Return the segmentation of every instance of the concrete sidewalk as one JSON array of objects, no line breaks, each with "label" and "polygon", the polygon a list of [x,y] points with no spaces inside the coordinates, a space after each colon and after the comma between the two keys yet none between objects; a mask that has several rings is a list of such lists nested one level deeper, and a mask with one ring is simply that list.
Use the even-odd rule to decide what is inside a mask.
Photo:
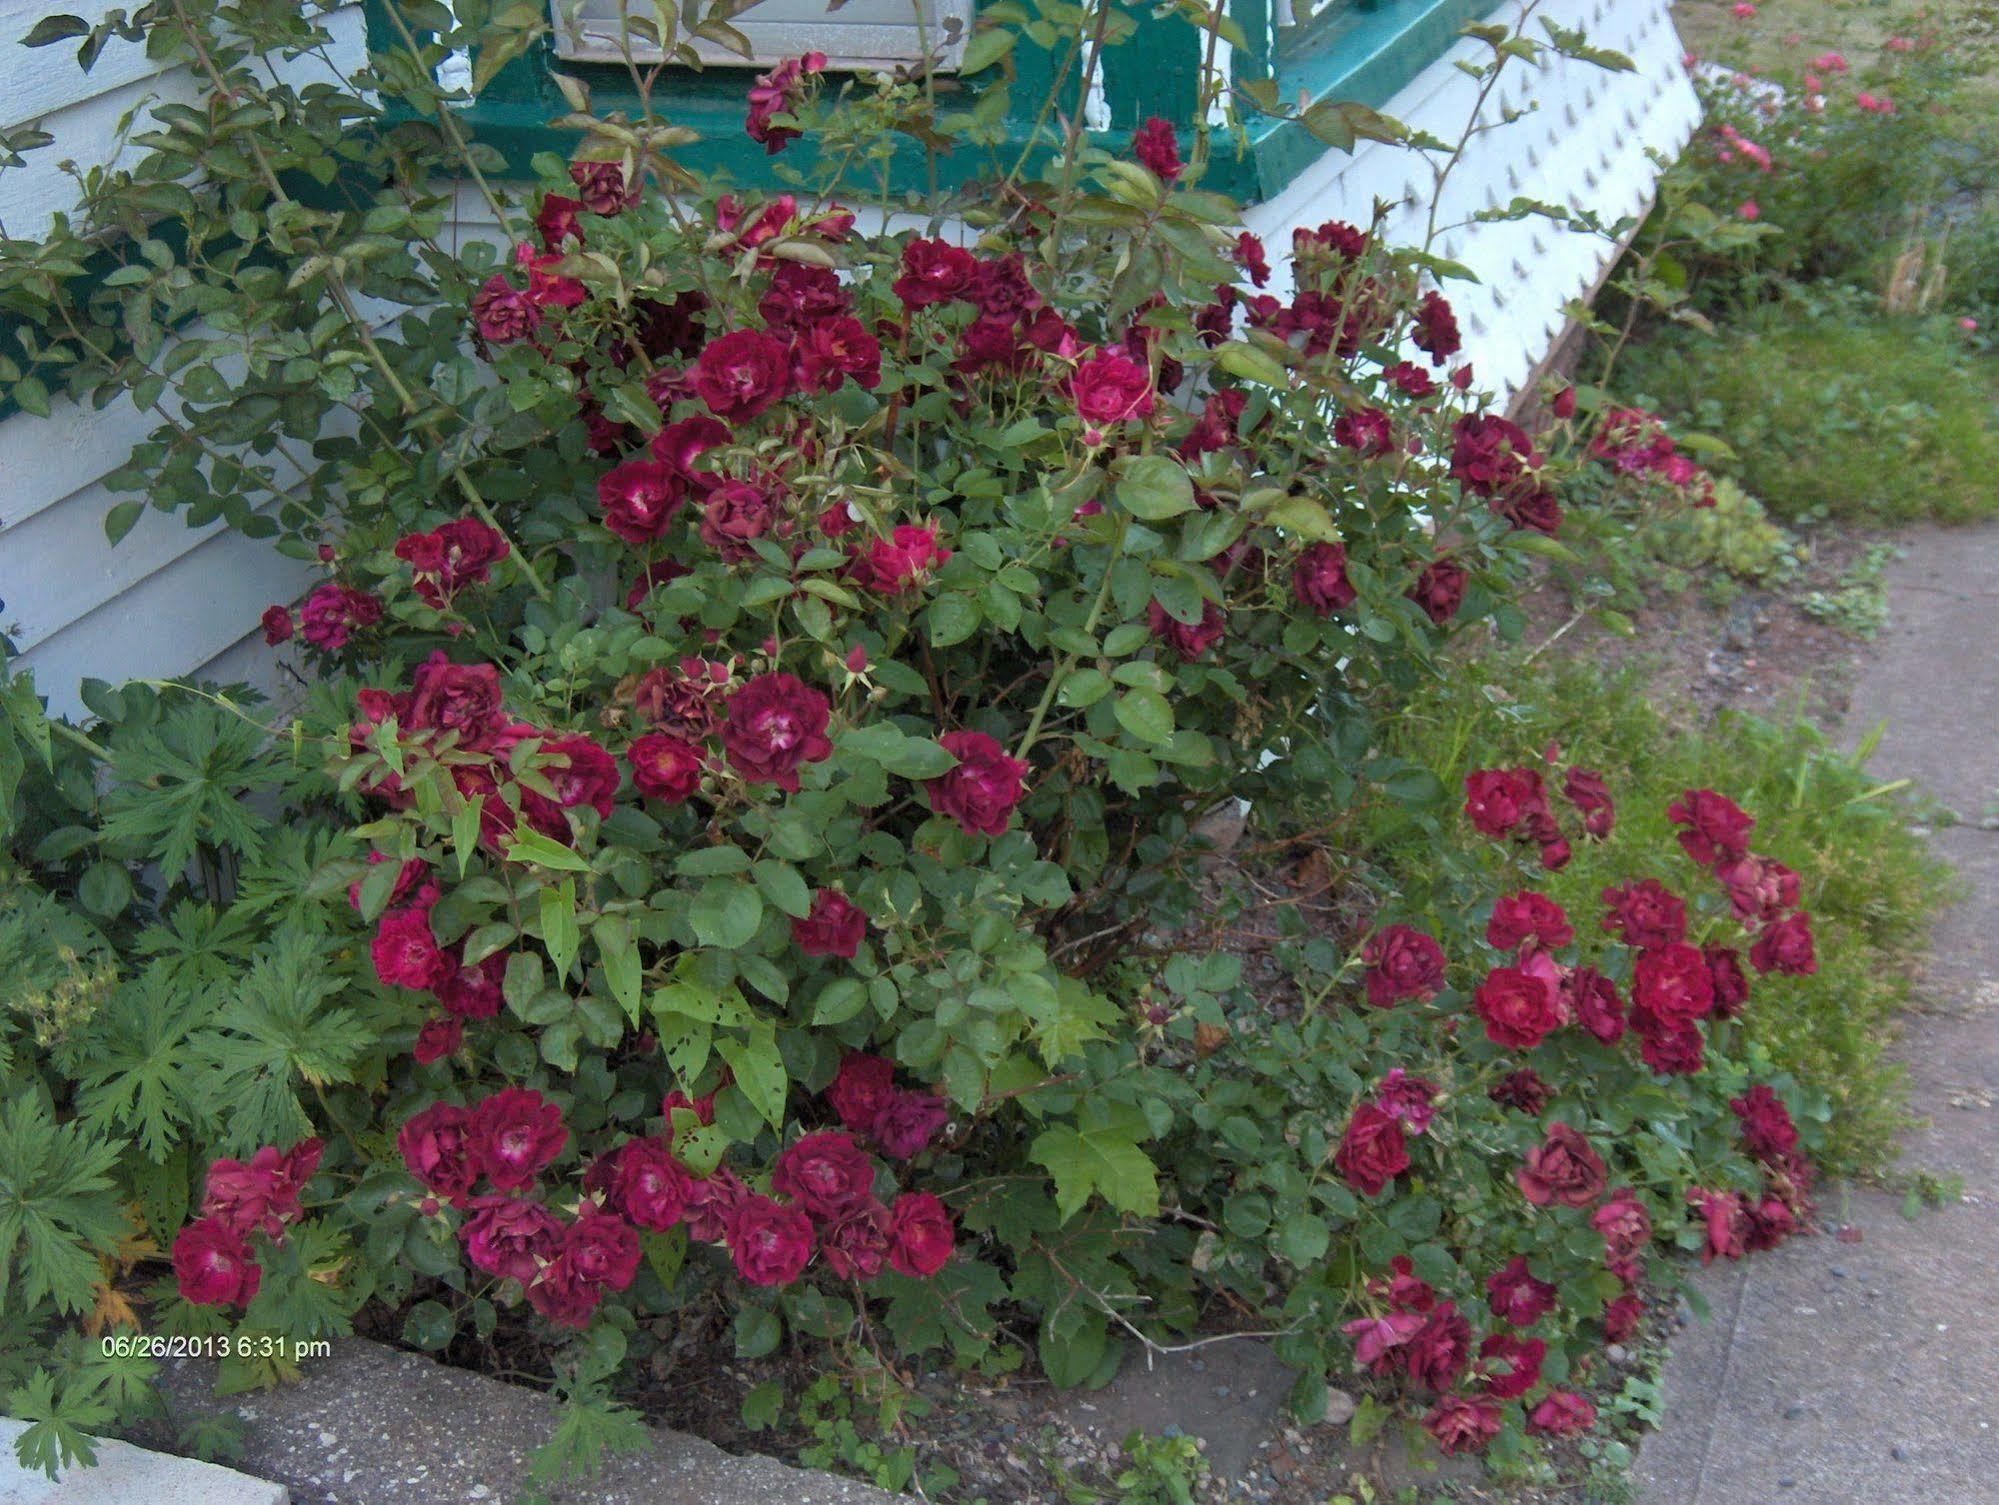
[{"label": "concrete sidewalk", "polygon": [[1905,1221],[1895,1196],[1829,1187],[1820,1206],[1823,1226],[1858,1230],[1858,1243],[1822,1234],[1701,1276],[1714,1317],[1681,1332],[1666,1370],[1666,1426],[1643,1445],[1635,1473],[1644,1505],[1822,1505],[1999,1502],[1999,1108],[1999,835],[1976,825],[1999,786],[1999,526],[1974,529],[1917,531],[1886,575],[1892,616],[1856,689],[1846,730],[1849,746],[1884,720],[1888,724],[1871,767],[1883,777],[1910,777],[1963,821],[1935,835],[1936,849],[1957,868],[1967,896],[1939,921],[1922,991],[1926,1010],[1909,1018],[1896,1054],[1907,1063],[1910,1107],[1929,1121],[1907,1137],[1901,1163],[1909,1170],[1963,1178],[1963,1202]]}]

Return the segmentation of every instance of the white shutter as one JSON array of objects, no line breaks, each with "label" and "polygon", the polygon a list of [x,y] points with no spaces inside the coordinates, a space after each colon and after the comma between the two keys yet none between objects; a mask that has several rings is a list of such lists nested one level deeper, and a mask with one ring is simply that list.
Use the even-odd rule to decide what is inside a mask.
[{"label": "white shutter", "polygon": [[[759,0],[730,21],[751,42],[752,58],[696,39],[692,46],[710,65],[766,67],[779,60],[812,51],[824,52],[833,69],[882,68],[918,60],[927,47],[943,69],[954,69],[962,57],[973,15],[973,0],[850,0],[831,11],[826,0]],[[650,0],[552,0],[557,54],[573,60],[617,62],[623,57],[621,18],[625,15],[650,19],[654,13]],[[659,51],[633,36],[631,53],[639,61],[658,60]]]}]

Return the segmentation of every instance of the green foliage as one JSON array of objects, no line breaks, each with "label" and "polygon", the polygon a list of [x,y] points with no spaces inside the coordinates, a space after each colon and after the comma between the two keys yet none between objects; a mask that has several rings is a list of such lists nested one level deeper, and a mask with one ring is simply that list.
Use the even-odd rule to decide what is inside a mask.
[{"label": "green foliage", "polygon": [[1739,580],[1764,584],[1796,566],[1796,548],[1786,531],[1770,521],[1762,503],[1725,476],[1715,482],[1712,506],[1688,511],[1659,527],[1655,546],[1659,555],[1681,568],[1715,568]]},{"label": "green foliage", "polygon": [[1718,463],[1781,520],[1890,523],[1929,519],[1959,523],[1995,513],[1999,500],[1989,478],[1999,470],[1999,383],[1987,363],[1971,357],[1960,332],[1945,322],[1881,318],[1836,301],[1819,309],[1788,301],[1761,308],[1713,339],[1674,334],[1635,349],[1624,377],[1632,389],[1653,396],[1668,411],[1727,439],[1736,458]]},{"label": "green foliage", "polygon": [[46,1302],[62,1313],[76,1313],[90,1308],[100,1277],[99,1262],[129,1229],[110,1176],[122,1146],[100,1138],[78,1124],[57,1124],[44,1101],[32,1089],[20,1088],[0,1108],[0,1302],[15,1302],[31,1310]]}]

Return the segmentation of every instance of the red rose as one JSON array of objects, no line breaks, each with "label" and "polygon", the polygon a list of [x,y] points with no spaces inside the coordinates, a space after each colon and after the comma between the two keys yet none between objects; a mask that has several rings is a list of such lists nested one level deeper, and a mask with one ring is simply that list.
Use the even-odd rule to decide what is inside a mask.
[{"label": "red rose", "polygon": [[871,1199],[875,1167],[869,1157],[847,1133],[829,1130],[807,1134],[779,1153],[774,1163],[771,1184],[773,1191],[794,1201],[817,1219],[835,1219]]},{"label": "red rose", "polygon": [[949,1260],[954,1250],[954,1228],[949,1212],[938,1198],[928,1193],[904,1192],[897,1197],[890,1209],[888,1234],[890,1266],[909,1278],[926,1279],[935,1275]]},{"label": "red rose", "polygon": [[1537,949],[1554,949],[1570,944],[1574,938],[1573,927],[1561,906],[1547,896],[1535,891],[1521,891],[1502,896],[1497,900],[1486,930],[1486,942],[1498,950],[1515,951],[1530,941]]},{"label": "red rose", "polygon": [[556,1256],[564,1233],[561,1222],[540,1203],[528,1198],[488,1194],[472,1200],[470,1213],[457,1232],[471,1265],[489,1274],[529,1284],[543,1266]]},{"label": "red rose", "polygon": [[1392,422],[1386,411],[1371,407],[1362,407],[1340,414],[1333,426],[1333,437],[1336,444],[1353,450],[1363,457],[1387,454],[1396,447]]},{"label": "red rose", "polygon": [[1668,820],[1687,828],[1679,833],[1680,845],[1693,860],[1706,867],[1746,856],[1746,839],[1756,822],[1729,799],[1711,790],[1687,790],[1667,808]]},{"label": "red rose", "polygon": [[1113,424],[1129,419],[1148,416],[1153,410],[1155,400],[1148,368],[1119,351],[1099,352],[1079,364],[1070,378],[1070,391],[1080,417],[1091,427]]},{"label": "red rose", "polygon": [[1450,1301],[1437,1304],[1406,1345],[1405,1359],[1410,1378],[1417,1383],[1439,1391],[1448,1389],[1463,1371],[1470,1358],[1471,1336],[1469,1324]]},{"label": "red rose", "polygon": [[908,310],[966,298],[979,283],[979,265],[973,254],[959,246],[937,239],[918,238],[905,245],[902,256],[902,274],[893,281],[892,291]]},{"label": "red rose", "polygon": [[1615,824],[1615,807],[1603,776],[1599,773],[1577,767],[1567,769],[1564,782],[1564,795],[1584,817],[1584,831],[1590,837],[1600,839],[1610,836]]},{"label": "red rose", "polygon": [[258,1231],[275,1240],[282,1239],[285,1227],[301,1215],[299,1194],[316,1169],[324,1145],[316,1138],[303,1141],[285,1153],[269,1146],[258,1149],[247,1163],[222,1157],[213,1161],[208,1170],[200,1216],[217,1221],[242,1237]]},{"label": "red rose", "polygon": [[1642,1251],[1650,1241],[1652,1230],[1650,1216],[1629,1187],[1617,1190],[1592,1215],[1592,1227],[1605,1238],[1606,1258],[1615,1260],[1628,1259]]},{"label": "red rose", "polygon": [[1477,831],[1496,840],[1506,837],[1547,807],[1538,773],[1529,768],[1477,770],[1465,777],[1466,813]]},{"label": "red rose", "polygon": [[1528,1327],[1554,1309],[1558,1293],[1556,1286],[1532,1277],[1524,1256],[1515,1256],[1499,1271],[1488,1277],[1485,1284],[1489,1305],[1494,1315],[1516,1326]]},{"label": "red rose", "polygon": [[698,536],[726,562],[737,563],[753,556],[752,542],[770,532],[777,516],[777,499],[781,488],[772,481],[759,482],[733,477],[716,484],[703,500]]},{"label": "red rose", "polygon": [[622,166],[615,162],[577,162],[570,165],[569,174],[578,191],[582,206],[590,212],[603,217],[615,216],[635,200],[636,192],[627,186]]},{"label": "red rose", "polygon": [[266,645],[275,646],[289,640],[294,634],[294,622],[289,610],[281,605],[274,604],[266,608],[260,619]]},{"label": "red rose", "polygon": [[711,1092],[698,1098],[690,1098],[678,1088],[666,1093],[662,1100],[661,1115],[670,1131],[673,1125],[673,1116],[676,1111],[691,1113],[699,1125],[705,1126],[713,1124],[715,1115],[714,1102],[715,1093]]},{"label": "red rose", "polygon": [[1643,1022],[1643,1016],[1634,1016],[1640,1024],[1641,1057],[1649,1068],[1660,1075],[1691,1075],[1701,1070],[1704,1059],[1704,1038],[1697,1025],[1690,1023]]},{"label": "red rose", "polygon": [[379,623],[382,613],[381,601],[369,593],[329,582],[316,587],[309,595],[301,610],[301,632],[308,645],[330,652],[344,648],[352,631]]},{"label": "red rose", "polygon": [[541,237],[544,251],[551,254],[560,253],[565,240],[572,237],[582,240],[579,218],[582,206],[579,200],[562,195],[546,194],[536,217],[536,229]]},{"label": "red rose", "polygon": [[498,531],[476,518],[461,518],[426,533],[408,535],[396,542],[395,556],[412,565],[414,587],[422,599],[433,608],[443,610],[458,590],[468,586],[487,582],[491,565],[509,554],[509,544]]},{"label": "red rose", "polygon": [[1585,1029],[1603,1043],[1612,1044],[1621,1039],[1626,1030],[1626,1020],[1622,1001],[1610,980],[1594,968],[1578,967],[1569,974],[1563,985],[1568,1011]]},{"label": "red rose", "polygon": [[634,786],[642,796],[669,804],[683,803],[699,790],[703,767],[702,754],[690,744],[664,732],[654,732],[641,736],[632,743],[625,755],[632,772]]},{"label": "red rose", "polygon": [[701,1242],[720,1242],[726,1238],[737,1211],[751,1194],[743,1182],[725,1167],[719,1167],[707,1177],[694,1180],[688,1190],[685,1220],[689,1238]]},{"label": "red rose", "polygon": [[1488,1090],[1488,1097],[1498,1105],[1521,1112],[1531,1117],[1538,1117],[1553,1097],[1553,1090],[1530,1068],[1519,1068],[1509,1073]]},{"label": "red rose", "polygon": [[1634,963],[1632,1000],[1634,1013],[1668,1026],[1684,1025],[1708,1015],[1713,1003],[1713,987],[1705,956],[1696,948],[1683,942],[1641,952]]},{"label": "red rose", "polygon": [[831,755],[832,745],[825,734],[830,721],[830,704],[825,696],[787,673],[773,672],[755,676],[728,698],[721,739],[731,768],[748,783],[771,783],[781,789],[796,792],[799,787],[797,771],[802,764],[822,761]]},{"label": "red rose", "polygon": [[853,569],[856,579],[866,587],[886,595],[898,594],[926,579],[937,568],[952,557],[952,551],[938,546],[938,530],[932,526],[898,525],[890,538],[872,540],[864,553],[855,553]]},{"label": "red rose", "polygon": [[773,124],[777,114],[793,114],[805,96],[808,79],[822,71],[826,63],[825,53],[813,51],[798,57],[784,59],[768,72],[757,76],[748,94],[749,107],[745,122],[745,132],[753,140],[765,146],[767,155],[775,155],[800,134],[797,129]]},{"label": "red rose", "polygon": [[384,912],[370,948],[375,973],[382,984],[422,991],[435,989],[449,979],[456,964],[440,949],[432,933],[428,908],[413,906]]},{"label": "red rose", "polygon": [[830,269],[786,261],[775,268],[757,306],[769,329],[799,331],[849,314],[852,302],[838,275]]},{"label": "red rose", "polygon": [[494,272],[471,299],[470,311],[479,337],[489,344],[507,344],[527,338],[539,328],[542,321],[541,309],[535,299],[526,291],[513,287],[502,272]]},{"label": "red rose", "polygon": [[664,1141],[648,1138],[632,1138],[617,1150],[611,1185],[612,1202],[628,1220],[642,1228],[662,1231],[679,1223],[683,1218],[692,1180]]},{"label": "red rose", "polygon": [[1738,859],[1720,861],[1715,868],[1715,876],[1727,893],[1735,916],[1745,925],[1775,920],[1797,905],[1800,895],[1800,879],[1796,872],[1780,862],[1751,854]]},{"label": "red rose", "polygon": [[1501,1429],[1502,1419],[1499,1407],[1491,1401],[1452,1394],[1443,1396],[1423,1418],[1422,1424],[1436,1442],[1440,1452],[1447,1456],[1483,1450]]},{"label": "red rose", "polygon": [[547,738],[541,745],[540,758],[549,760],[539,769],[554,790],[557,803],[564,809],[588,806],[596,810],[600,818],[609,818],[619,780],[618,767],[611,755],[586,734],[567,733]]},{"label": "red rose", "polygon": [[829,1270],[839,1279],[865,1282],[877,1276],[888,1256],[890,1215],[888,1208],[871,1200],[844,1214],[821,1229],[821,1250]]},{"label": "red rose", "polygon": [[1423,1318],[1414,1312],[1394,1311],[1378,1317],[1366,1317],[1343,1324],[1342,1331],[1354,1339],[1356,1361],[1378,1376],[1384,1376],[1403,1363],[1402,1348],[1423,1324]]},{"label": "red rose", "polygon": [[1530,1433],[1549,1436],[1567,1436],[1587,1431],[1595,1425],[1596,1413],[1593,1404],[1579,1393],[1567,1390],[1553,1390],[1534,1406],[1529,1413],[1527,1426]]},{"label": "red rose", "polygon": [[637,459],[620,464],[599,478],[597,485],[598,500],[605,528],[628,544],[642,545],[661,537],[686,500],[685,482],[667,465],[657,460]]},{"label": "red rose", "polygon": [[449,1103],[436,1103],[411,1117],[398,1133],[397,1148],[409,1172],[430,1191],[446,1198],[462,1197],[476,1181],[480,1171],[473,1153],[470,1115],[466,1109]]},{"label": "red rose", "polygon": [[454,1054],[463,1046],[464,1022],[455,1016],[427,1020],[420,1028],[412,1047],[412,1058],[420,1065],[428,1065]]},{"label": "red rose", "polygon": [[1748,998],[1749,984],[1742,969],[1740,955],[1734,948],[1712,943],[1701,949],[1707,963],[1714,1000],[1713,1011],[1716,1018],[1735,1018]]},{"label": "red rose", "polygon": [[1490,499],[1504,499],[1520,489],[1539,460],[1527,435],[1517,424],[1496,414],[1476,412],[1464,414],[1456,420],[1449,470],[1468,492]]},{"label": "red rose", "polygon": [[1562,1022],[1559,972],[1543,953],[1534,953],[1520,966],[1495,968],[1478,987],[1474,996],[1474,1006],[1492,1042],[1511,1049],[1531,1049]]},{"label": "red rose", "polygon": [[1817,971],[1814,943],[1808,914],[1800,912],[1766,924],[1751,947],[1749,959],[1759,973],[1774,972],[1794,975],[1810,975]]},{"label": "red rose", "polygon": [[1438,292],[1431,290],[1424,293],[1418,308],[1411,336],[1411,342],[1431,356],[1432,365],[1439,365],[1461,348],[1461,335],[1451,307]]},{"label": "red rose", "polygon": [[1226,632],[1226,617],[1221,607],[1213,601],[1203,601],[1199,623],[1189,624],[1170,614],[1156,599],[1148,604],[1147,614],[1148,626],[1152,635],[1182,659],[1191,661],[1201,657],[1224,637]]},{"label": "red rose", "polygon": [[1261,239],[1252,233],[1245,231],[1239,234],[1235,244],[1234,259],[1250,277],[1254,286],[1261,287],[1267,285],[1271,270],[1267,257],[1266,249]]},{"label": "red rose", "polygon": [[1538,1206],[1554,1204],[1572,1207],[1585,1207],[1602,1195],[1606,1185],[1605,1163],[1577,1130],[1559,1122],[1549,1125],[1543,1144],[1530,1151],[1514,1179],[1528,1201]]},{"label": "red rose", "polygon": [[1427,1314],[1436,1305],[1434,1288],[1414,1275],[1412,1261],[1408,1255],[1396,1255],[1390,1259],[1390,1277],[1385,1281],[1378,1278],[1369,1279],[1364,1286],[1369,1295],[1386,1301],[1397,1310]]},{"label": "red rose", "polygon": [[1798,1218],[1789,1205],[1777,1196],[1766,1196],[1745,1206],[1747,1226],[1744,1236],[1745,1249],[1749,1252],[1760,1252],[1775,1248],[1797,1230]]},{"label": "red rose", "polygon": [[925,1150],[948,1121],[950,1111],[943,1098],[933,1091],[895,1092],[873,1121],[870,1130],[878,1148],[891,1159],[908,1159]]},{"label": "red rose", "polygon": [[1030,765],[1007,755],[995,738],[975,731],[954,731],[943,734],[937,741],[958,761],[957,766],[922,785],[932,810],[956,820],[966,833],[999,836],[1005,831],[1012,813],[1024,795],[1023,779]]},{"label": "red rose", "polygon": [[1798,1143],[1797,1131],[1786,1106],[1767,1085],[1759,1084],[1751,1087],[1744,1096],[1731,1100],[1730,1108],[1740,1122],[1743,1147],[1748,1153],[1759,1160],[1782,1161],[1791,1155]]},{"label": "red rose", "polygon": [[729,423],[740,423],[756,417],[789,392],[790,360],[784,346],[764,330],[742,329],[725,334],[710,342],[697,358],[692,379],[693,390],[717,417]]},{"label": "red rose", "polygon": [[1607,1342],[1623,1342],[1636,1333],[1644,1317],[1644,1302],[1636,1294],[1626,1294],[1607,1303],[1602,1314],[1602,1321]]},{"label": "red rose", "polygon": [[850,376],[860,388],[872,390],[881,383],[881,354],[879,342],[858,320],[850,316],[839,316],[805,326],[799,333],[793,347],[794,373],[799,390],[826,393],[836,392]]},{"label": "red rose", "polygon": [[458,665],[450,662],[441,649],[412,671],[410,699],[402,721],[407,731],[431,730],[457,732],[461,745],[477,745],[494,730],[503,718],[502,694],[497,667],[490,664]]},{"label": "red rose", "polygon": [[453,975],[437,988],[437,996],[446,1013],[458,1020],[481,1020],[496,1017],[504,1003],[503,986],[507,954],[495,953],[471,968],[457,965]]},{"label": "red rose", "polygon": [[1133,154],[1139,162],[1166,183],[1173,183],[1183,170],[1172,122],[1156,116],[1147,119],[1133,135],[1131,145]]},{"label": "red rose", "polygon": [[1620,936],[1629,945],[1645,950],[1655,950],[1672,946],[1684,940],[1687,928],[1687,910],[1682,900],[1656,880],[1647,879],[1603,889],[1602,896],[1608,910],[1601,923],[1605,932]]},{"label": "red rose", "polygon": [[814,1233],[811,1219],[798,1208],[784,1206],[764,1196],[747,1195],[734,1210],[728,1231],[729,1250],[738,1275],[753,1285],[772,1287],[789,1285],[800,1277],[813,1253]]},{"label": "red rose", "polygon": [[1334,1164],[1350,1187],[1366,1196],[1375,1196],[1410,1165],[1401,1121],[1371,1102],[1364,1102],[1355,1108],[1335,1155]]},{"label": "red rose", "polygon": [[618,1215],[594,1210],[592,1203],[584,1202],[582,1214],[565,1229],[560,1257],[580,1279],[618,1291],[626,1289],[635,1275],[641,1254],[638,1232]]},{"label": "red rose", "polygon": [[1476,1369],[1483,1396],[1492,1400],[1508,1400],[1520,1397],[1539,1383],[1547,1345],[1541,1338],[1523,1339],[1505,1333],[1494,1333],[1481,1340]]},{"label": "red rose", "polygon": [[824,1096],[844,1127],[856,1132],[866,1132],[894,1095],[892,1064],[880,1057],[852,1052],[842,1058],[834,1080],[825,1090]]},{"label": "red rose", "polygon": [[1427,1079],[1408,1075],[1402,1067],[1394,1067],[1386,1074],[1377,1088],[1374,1099],[1376,1105],[1404,1125],[1409,1132],[1422,1135],[1434,1117],[1438,1088]]},{"label": "red rose", "polygon": [[1694,1188],[1687,1193],[1687,1199],[1702,1219],[1706,1233],[1700,1261],[1705,1266],[1717,1258],[1740,1259],[1746,1251],[1746,1240],[1751,1230],[1749,1215],[1740,1196],[1731,1192]]},{"label": "red rose", "polygon": [[1407,998],[1430,998],[1444,985],[1446,960],[1440,944],[1428,935],[1405,925],[1392,924],[1370,936],[1360,952],[1364,964],[1367,1002],[1378,1008],[1387,1008]]},{"label": "red rose", "polygon": [[719,724],[730,675],[729,665],[690,656],[681,658],[676,668],[662,665],[646,672],[633,687],[633,705],[638,714],[662,730],[690,743],[706,741]]},{"label": "red rose", "polygon": [[544,1318],[558,1326],[575,1329],[586,1327],[601,1302],[604,1287],[582,1275],[574,1263],[559,1255],[542,1266],[537,1276],[525,1289],[529,1305]]},{"label": "red rose", "polygon": [[174,1240],[171,1257],[179,1293],[192,1304],[207,1306],[247,1306],[260,1289],[261,1270],[242,1236],[214,1218],[202,1218],[183,1227]]},{"label": "red rose", "polygon": [[1304,550],[1294,566],[1292,577],[1293,592],[1297,600],[1321,616],[1327,616],[1354,603],[1357,595],[1347,576],[1345,551],[1340,543],[1316,543]]},{"label": "red rose", "polygon": [[862,911],[836,890],[821,888],[814,893],[808,916],[790,921],[794,943],[804,955],[852,958],[856,954],[868,926]]},{"label": "red rose", "polygon": [[1469,577],[1464,569],[1447,557],[1440,557],[1426,565],[1407,594],[1437,626],[1442,626],[1456,615],[1462,603]]},{"label": "red rose", "polygon": [[528,1185],[561,1151],[570,1136],[558,1107],[530,1088],[506,1087],[473,1107],[468,1127],[473,1158],[496,1190],[509,1191]]}]

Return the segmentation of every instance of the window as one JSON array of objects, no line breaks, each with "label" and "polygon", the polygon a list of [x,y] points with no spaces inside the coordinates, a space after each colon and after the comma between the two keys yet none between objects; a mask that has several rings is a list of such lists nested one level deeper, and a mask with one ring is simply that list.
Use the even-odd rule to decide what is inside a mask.
[{"label": "window", "polygon": [[[918,59],[927,45],[945,69],[955,68],[963,54],[973,15],[973,0],[849,0],[834,11],[825,0],[757,0],[729,23],[748,38],[753,55],[748,60],[730,50],[696,39],[692,45],[710,65],[764,67],[780,59],[812,51],[824,52],[833,69],[885,67]],[[622,57],[621,18],[626,14],[651,18],[651,0],[552,0],[557,56],[578,61],[616,62]],[[641,60],[659,53],[635,37],[632,54]]]}]

